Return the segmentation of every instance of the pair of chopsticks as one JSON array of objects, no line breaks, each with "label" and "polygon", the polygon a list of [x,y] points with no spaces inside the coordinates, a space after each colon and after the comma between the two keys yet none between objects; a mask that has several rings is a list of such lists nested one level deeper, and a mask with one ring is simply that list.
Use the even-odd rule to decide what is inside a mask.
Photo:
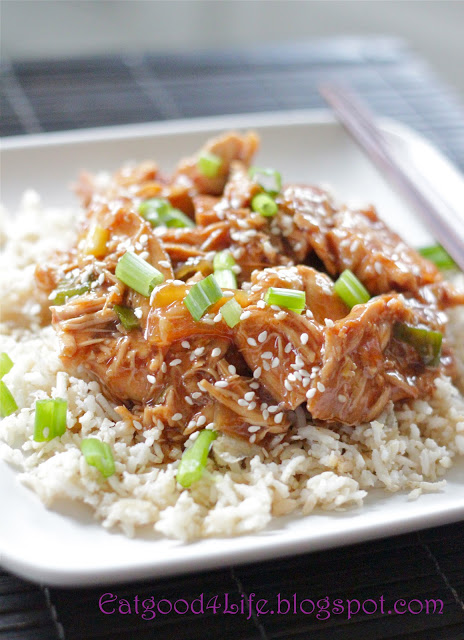
[{"label": "pair of chopsticks", "polygon": [[464,217],[450,206],[435,187],[421,174],[418,167],[402,161],[399,154],[392,153],[385,138],[375,122],[373,115],[362,101],[352,91],[338,85],[324,85],[319,88],[320,93],[331,107],[337,117],[351,135],[378,167],[384,175],[396,185],[414,208],[435,238],[446,250],[460,268],[464,271]]}]

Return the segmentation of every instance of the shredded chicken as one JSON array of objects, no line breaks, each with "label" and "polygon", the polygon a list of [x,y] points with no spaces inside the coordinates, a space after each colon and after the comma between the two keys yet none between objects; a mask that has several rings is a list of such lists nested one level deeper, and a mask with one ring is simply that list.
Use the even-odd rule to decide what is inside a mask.
[{"label": "shredded chicken", "polygon": [[[410,247],[381,221],[373,208],[358,210],[336,205],[326,192],[316,187],[288,185],[272,196],[279,207],[275,216],[267,217],[252,209],[253,198],[264,190],[256,178],[251,178],[248,169],[258,145],[257,135],[231,132],[209,142],[199,154],[181,162],[171,177],[164,176],[152,161],[126,168],[105,179],[83,174],[76,189],[85,209],[74,248],[51,255],[49,263],[36,268],[37,285],[51,298],[51,320],[61,340],[61,356],[68,369],[83,368],[101,382],[108,396],[120,404],[118,411],[125,419],[138,420],[145,429],[157,425],[163,428],[162,443],[169,455],[169,443],[185,441],[193,432],[207,427],[267,446],[275,435],[289,433],[298,411],[337,428],[337,424],[355,425],[376,418],[388,403],[426,396],[440,372],[453,373],[453,356],[444,338],[439,365],[426,363],[418,349],[398,339],[394,329],[399,323],[446,334],[446,307],[464,303],[464,294],[445,282],[437,268]],[[183,302],[193,285],[212,273],[215,254],[226,249],[234,259],[238,289],[228,291],[196,322]],[[133,251],[161,272],[164,281],[146,298],[115,277],[116,264],[127,251]],[[153,198],[162,198],[189,217],[196,225],[179,228],[152,225],[140,215],[139,204]],[[334,290],[334,278],[349,268],[366,287],[372,299],[350,309]],[[304,292],[305,307],[302,313],[266,303],[265,297],[270,287]],[[240,322],[230,328],[219,310],[233,295],[242,308]],[[206,150],[221,160],[216,176],[202,175],[197,160]],[[88,250],[88,238],[95,226],[105,232],[104,250],[96,254]],[[139,326],[126,330],[114,305],[131,308]],[[73,290],[65,304],[53,303],[57,292]]]}]

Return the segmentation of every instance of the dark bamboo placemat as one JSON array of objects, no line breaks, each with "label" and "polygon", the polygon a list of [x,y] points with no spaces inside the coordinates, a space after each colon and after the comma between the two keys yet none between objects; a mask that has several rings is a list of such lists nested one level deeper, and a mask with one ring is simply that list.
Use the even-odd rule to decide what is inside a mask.
[{"label": "dark bamboo placemat", "polygon": [[[102,588],[66,589],[39,587],[4,572],[0,574],[0,640],[91,640],[127,640],[161,638],[171,640],[221,639],[246,640],[358,640],[464,640],[464,522],[329,551],[184,576]],[[0,134],[5,136],[76,128],[222,114],[324,107],[316,88],[320,81],[339,77],[353,85],[378,113],[397,119],[425,134],[464,170],[464,119],[462,109],[455,97],[407,47],[397,40],[346,38],[284,46],[221,52],[202,52],[189,55],[155,55],[14,63],[3,61]],[[107,591],[134,603],[134,596],[191,600],[204,593],[205,603],[216,594],[222,607],[215,615],[210,608],[204,615],[159,614],[154,620],[143,620],[140,615],[103,615],[98,606],[100,596]],[[233,603],[246,602],[251,593],[275,606],[277,598],[318,601],[326,597],[364,601],[366,610],[347,619],[346,614],[333,614],[326,620],[300,613],[258,615],[256,605],[249,614],[223,614],[225,593]],[[387,614],[395,601],[400,600],[443,600],[443,614]],[[367,601],[378,602],[384,597],[384,614]]]}]

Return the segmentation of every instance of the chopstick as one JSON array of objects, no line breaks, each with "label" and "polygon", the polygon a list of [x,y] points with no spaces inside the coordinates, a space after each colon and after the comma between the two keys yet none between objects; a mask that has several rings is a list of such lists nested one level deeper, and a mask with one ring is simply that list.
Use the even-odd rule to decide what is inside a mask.
[{"label": "chopstick", "polygon": [[426,179],[417,166],[403,163],[398,155],[392,153],[382,132],[375,123],[374,117],[365,104],[349,89],[336,85],[325,85],[318,88],[321,94],[330,106],[339,120],[355,140],[386,176],[399,188],[437,240],[446,250],[460,268],[464,271],[464,218],[448,204],[436,189]]}]

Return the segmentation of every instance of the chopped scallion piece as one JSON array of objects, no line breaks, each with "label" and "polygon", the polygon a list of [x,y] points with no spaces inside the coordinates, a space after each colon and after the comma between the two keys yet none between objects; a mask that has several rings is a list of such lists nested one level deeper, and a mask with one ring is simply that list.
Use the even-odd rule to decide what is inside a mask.
[{"label": "chopped scallion piece", "polygon": [[81,450],[88,465],[96,467],[106,479],[115,473],[115,465],[112,451],[109,445],[95,438],[86,438],[81,441]]},{"label": "chopped scallion piece", "polygon": [[224,251],[217,252],[214,257],[213,262],[213,267],[215,271],[219,271],[225,269],[229,270],[236,265],[236,262],[229,250],[222,250]]},{"label": "chopped scallion piece", "polygon": [[405,323],[395,323],[393,333],[396,338],[414,347],[425,365],[433,367],[438,366],[440,362],[442,339],[443,335],[439,332],[412,326]]},{"label": "chopped scallion piece", "polygon": [[4,418],[10,415],[15,412],[18,408],[17,404],[13,396],[8,388],[4,382],[0,380],[0,417]]},{"label": "chopped scallion piece", "polygon": [[175,208],[171,208],[169,212],[162,219],[163,223],[166,227],[175,228],[186,228],[184,227],[193,228],[196,224],[185,214],[179,209]]},{"label": "chopped scallion piece", "polygon": [[114,310],[120,322],[127,331],[130,331],[139,327],[139,323],[137,318],[132,308],[120,305],[114,305]]},{"label": "chopped scallion piece", "polygon": [[418,250],[419,254],[434,263],[439,269],[444,270],[454,269],[458,267],[451,257],[441,245],[435,245],[433,246],[425,247]]},{"label": "chopped scallion piece", "polygon": [[363,304],[369,301],[370,297],[369,293],[353,272],[347,269],[342,273],[334,284],[334,290],[347,306],[351,308],[358,304]]},{"label": "chopped scallion piece", "polygon": [[268,168],[250,167],[249,172],[250,177],[254,179],[266,192],[275,195],[281,190],[282,184],[281,174],[272,168]]},{"label": "chopped scallion piece", "polygon": [[109,230],[104,228],[99,225],[95,225],[90,229],[86,239],[85,252],[88,255],[92,255],[98,258],[105,256],[107,251],[107,245],[110,235]]},{"label": "chopped scallion piece", "polygon": [[1,353],[0,354],[0,379],[10,371],[13,366],[13,363],[7,353],[3,352]]},{"label": "chopped scallion piece", "polygon": [[63,435],[66,430],[66,423],[67,401],[63,399],[45,399],[36,401],[35,410],[34,441],[41,442],[49,441],[56,437]]},{"label": "chopped scallion piece", "polygon": [[189,488],[192,484],[200,479],[206,466],[209,450],[212,443],[217,438],[217,434],[214,430],[205,429],[201,431],[191,447],[185,450],[182,456],[177,473],[177,482],[185,488]]},{"label": "chopped scallion piece", "polygon": [[204,176],[210,178],[215,178],[218,174],[222,164],[222,159],[218,156],[210,152],[203,152],[199,158],[197,163],[197,167],[200,173]]},{"label": "chopped scallion piece", "polygon": [[65,288],[65,283],[56,289],[56,292],[52,302],[53,305],[59,306],[64,304],[71,298],[82,295],[90,290],[91,282],[86,282],[86,283],[74,286],[70,286],[69,288]]},{"label": "chopped scallion piece", "polygon": [[187,295],[184,299],[184,303],[195,321],[199,321],[211,305],[221,299],[222,295],[222,291],[213,275],[212,274],[193,285]]},{"label": "chopped scallion piece", "polygon": [[220,312],[224,319],[227,325],[232,328],[236,326],[240,321],[240,317],[243,311],[243,310],[239,303],[234,299],[236,298],[231,298],[220,308]]},{"label": "chopped scallion piece", "polygon": [[174,208],[168,200],[163,198],[153,198],[140,203],[139,210],[140,215],[150,223],[152,227],[162,226],[182,228],[183,227],[195,227],[194,222],[185,214],[181,210]]},{"label": "chopped scallion piece", "polygon": [[286,308],[299,314],[303,313],[306,303],[306,295],[304,291],[282,288],[270,287],[267,291],[264,297],[264,301],[269,305],[275,305]]},{"label": "chopped scallion piece", "polygon": [[265,193],[259,193],[253,197],[251,204],[252,210],[260,214],[265,217],[272,217],[276,215],[278,211],[277,205],[275,201],[269,194]]},{"label": "chopped scallion piece", "polygon": [[164,281],[164,277],[162,273],[139,256],[131,251],[127,251],[119,260],[116,267],[115,274],[119,280],[145,297],[149,297],[154,287],[160,284]]},{"label": "chopped scallion piece", "polygon": [[229,269],[222,269],[214,272],[214,276],[219,286],[223,289],[237,289],[237,281],[235,273]]}]

